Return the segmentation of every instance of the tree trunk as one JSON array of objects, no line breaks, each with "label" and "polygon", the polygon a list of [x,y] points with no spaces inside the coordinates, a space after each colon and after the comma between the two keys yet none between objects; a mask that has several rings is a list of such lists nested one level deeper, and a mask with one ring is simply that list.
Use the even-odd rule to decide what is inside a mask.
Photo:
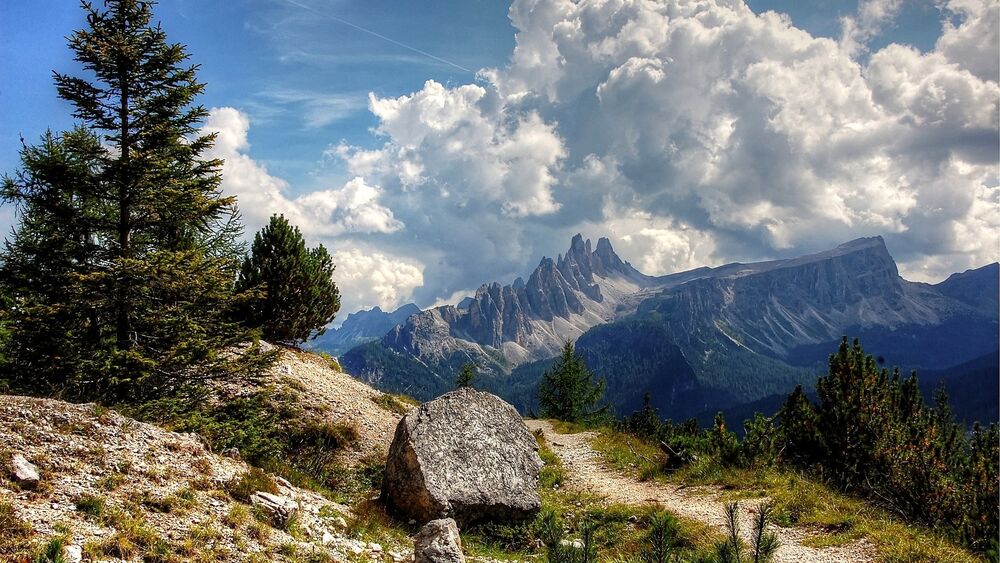
[{"label": "tree trunk", "polygon": [[[130,201],[131,190],[130,179],[130,128],[128,69],[122,69],[120,76],[120,109],[119,107],[121,158],[121,176],[118,180],[118,204],[119,210],[118,227],[119,261],[131,258],[131,237],[132,231]],[[132,348],[129,286],[121,285],[118,292],[117,305],[116,341],[119,350],[128,350]],[[123,17],[121,23],[123,36],[127,35],[127,20]]]}]

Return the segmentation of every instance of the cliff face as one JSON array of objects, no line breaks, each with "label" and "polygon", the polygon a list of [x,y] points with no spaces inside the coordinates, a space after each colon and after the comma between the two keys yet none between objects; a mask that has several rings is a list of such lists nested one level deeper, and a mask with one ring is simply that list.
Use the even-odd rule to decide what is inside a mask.
[{"label": "cliff face", "polygon": [[833,341],[847,332],[878,327],[884,331],[905,327],[938,325],[956,316],[979,314],[974,309],[923,284],[912,283],[902,279],[880,236],[852,241],[830,251],[788,260],[745,265],[734,264],[703,272],[700,277],[667,289],[638,307],[640,314],[655,311],[661,315],[676,340],[694,345],[711,333],[719,333],[752,351],[784,359],[795,347]]},{"label": "cliff face", "polygon": [[643,275],[618,257],[605,238],[594,247],[577,235],[564,256],[543,259],[525,282],[485,285],[459,307],[443,307],[415,315],[380,340],[346,353],[344,365],[359,377],[392,389],[430,397],[451,388],[453,376],[465,362],[476,362],[485,376],[481,384],[529,409],[535,383],[544,369],[544,361],[557,355],[564,341],[573,340],[599,377],[607,379],[608,397],[622,413],[641,406],[642,393],[650,391],[662,407],[684,417],[789,391],[796,383],[811,384],[843,336],[860,337],[868,350],[905,369],[939,369],[965,362],[997,349],[996,265],[960,274],[936,286],[903,280],[881,237],[857,239],[827,251],[791,259],[700,268],[656,278]]}]

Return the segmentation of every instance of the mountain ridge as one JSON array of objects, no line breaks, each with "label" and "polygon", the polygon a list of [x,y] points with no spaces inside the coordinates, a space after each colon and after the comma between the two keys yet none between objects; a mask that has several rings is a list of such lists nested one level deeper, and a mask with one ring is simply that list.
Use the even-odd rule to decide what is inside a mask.
[{"label": "mountain ridge", "polygon": [[395,326],[406,321],[411,316],[422,311],[414,303],[408,303],[390,312],[385,312],[378,305],[370,309],[350,313],[339,328],[331,328],[308,344],[308,348],[329,353],[337,356],[361,344],[380,338]]},{"label": "mountain ridge", "polygon": [[417,314],[382,338],[345,353],[344,364],[353,374],[388,389],[427,395],[447,389],[464,362],[475,362],[482,373],[481,384],[527,410],[533,409],[533,389],[542,370],[566,340],[573,340],[593,371],[608,382],[608,397],[621,414],[638,406],[645,391],[654,393],[656,406],[677,417],[747,402],[790,390],[796,383],[810,386],[843,335],[860,336],[872,351],[906,367],[935,370],[972,359],[995,347],[998,311],[981,306],[988,302],[990,266],[959,274],[936,286],[903,280],[881,236],[855,239],[828,250],[792,258],[745,264],[737,262],[654,277],[643,274],[615,254],[609,240],[601,238],[595,248],[577,234],[565,255],[542,259],[526,283],[482,285],[463,310],[449,305]]}]

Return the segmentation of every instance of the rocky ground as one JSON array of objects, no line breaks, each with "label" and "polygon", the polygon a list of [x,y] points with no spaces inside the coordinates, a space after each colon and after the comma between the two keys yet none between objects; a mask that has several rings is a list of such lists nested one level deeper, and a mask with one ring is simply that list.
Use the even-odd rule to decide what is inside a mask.
[{"label": "rocky ground", "polygon": [[[78,554],[92,561],[138,561],[157,553],[165,560],[347,560],[371,556],[382,561],[383,547],[349,538],[345,532],[352,511],[309,491],[299,489],[278,478],[271,480],[274,496],[249,498],[258,484],[253,482],[239,490],[250,468],[241,461],[209,453],[197,436],[164,431],[91,404],[72,404],[51,400],[0,395],[0,457],[4,470],[0,479],[0,502],[14,511],[4,516],[17,524],[4,531],[8,545],[21,538],[25,546],[36,546],[61,536],[72,559]],[[14,458],[23,458],[38,470],[38,482],[19,480],[12,471]],[[289,521],[279,522],[265,504],[267,499],[294,506]],[[24,535],[14,538],[15,527]],[[0,558],[13,558],[13,550]]]},{"label": "rocky ground", "polygon": [[[321,422],[335,422],[352,426],[358,431],[357,447],[348,449],[341,453],[342,461],[348,465],[373,457],[384,458],[399,419],[413,406],[396,397],[378,391],[345,373],[327,359],[316,354],[285,348],[278,348],[279,359],[267,374],[255,385],[221,385],[222,400],[248,395],[270,386],[295,396],[296,405],[303,410],[304,423],[309,419]],[[276,347],[263,343],[268,350]]]},{"label": "rocky ground", "polygon": [[[237,487],[250,468],[245,462],[210,451],[197,435],[170,432],[92,404],[75,405],[59,401],[0,395],[0,529],[9,524],[21,531],[0,534],[0,560],[8,561],[18,549],[35,548],[57,537],[65,539],[72,560],[78,552],[87,560],[117,561],[139,560],[155,551],[163,551],[165,560],[400,560],[408,556],[406,542],[382,541],[384,545],[360,540],[361,534],[347,528],[357,519],[350,509],[274,476],[264,478],[275,497],[250,497],[255,488],[268,488],[257,481]],[[384,457],[399,419],[412,405],[377,391],[342,372],[326,358],[295,350],[279,349],[279,362],[255,385],[220,385],[212,401],[224,401],[268,389],[293,396],[303,420],[343,424],[357,430],[357,442],[337,455],[345,467]],[[37,483],[20,482],[14,473],[15,460],[28,462],[40,475]],[[274,521],[271,512],[286,512],[293,506],[294,519]]]},{"label": "rocky ground", "polygon": [[[725,533],[724,503],[720,498],[722,491],[709,487],[684,488],[650,481],[639,481],[610,469],[589,443],[595,433],[558,434],[550,423],[542,420],[527,420],[529,429],[543,432],[547,442],[566,468],[571,487],[607,498],[609,502],[637,505],[650,503],[659,505],[676,515],[704,522],[721,532]],[[778,563],[868,563],[876,560],[875,550],[863,540],[848,545],[818,549],[806,546],[802,542],[811,535],[803,529],[775,527],[781,545],[774,560]],[[748,522],[753,503],[743,503],[743,521]],[[750,526],[743,526],[744,540],[750,541]]]}]

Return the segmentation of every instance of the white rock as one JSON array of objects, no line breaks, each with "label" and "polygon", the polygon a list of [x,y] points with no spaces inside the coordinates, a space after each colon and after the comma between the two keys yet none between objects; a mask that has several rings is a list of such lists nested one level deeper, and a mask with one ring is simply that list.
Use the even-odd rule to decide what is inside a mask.
[{"label": "white rock", "polygon": [[329,545],[334,542],[335,538],[328,530],[324,530],[322,540],[323,545]]},{"label": "white rock", "polygon": [[257,492],[250,496],[251,504],[262,508],[269,514],[273,522],[278,525],[283,526],[298,514],[299,508],[298,503],[285,497],[264,492]]},{"label": "white rock", "polygon": [[66,563],[81,563],[83,559],[83,554],[82,547],[78,545],[68,545],[64,547],[63,553],[64,559]]},{"label": "white rock", "polygon": [[40,480],[40,475],[36,466],[28,461],[22,454],[15,454],[12,459],[13,473],[19,485],[26,486],[35,486]]}]

